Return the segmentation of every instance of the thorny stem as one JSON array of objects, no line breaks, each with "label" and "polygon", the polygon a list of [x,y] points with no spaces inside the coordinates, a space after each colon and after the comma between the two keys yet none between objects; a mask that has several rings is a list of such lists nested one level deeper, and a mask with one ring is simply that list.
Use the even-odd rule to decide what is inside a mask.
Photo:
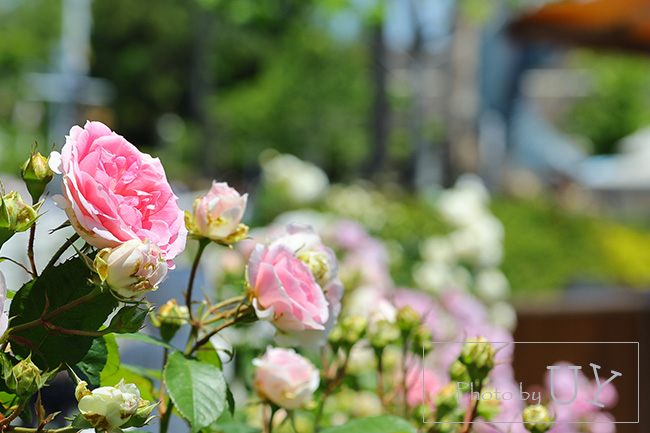
[{"label": "thorny stem", "polygon": [[190,320],[191,324],[194,320],[191,305],[192,293],[195,279],[198,268],[202,254],[205,249],[209,243],[209,241],[205,239],[199,240],[199,245],[192,267],[185,299],[189,312]]},{"label": "thorny stem", "polygon": [[341,365],[337,370],[335,376],[331,378],[326,375],[327,379],[327,384],[322,396],[321,400],[316,417],[314,423],[314,432],[318,431],[319,425],[323,415],[324,406],[327,399],[332,393],[335,389],[339,387],[345,375],[345,374],[350,356],[349,355],[349,350],[345,352],[345,357]]},{"label": "thorny stem", "polygon": [[384,380],[383,369],[383,350],[376,350],[377,360],[378,381],[377,386],[377,394],[383,405],[384,401],[384,391],[383,384]]},{"label": "thorny stem", "polygon": [[170,420],[174,405],[172,400],[170,398],[165,411],[163,415],[162,416],[160,426],[160,433],[167,433],[168,428]]},{"label": "thorny stem", "polygon": [[66,241],[53,256],[46,266],[45,269],[51,268],[61,256],[76,240],[80,238],[79,234],[75,233],[75,234],[66,240]]},{"label": "thorny stem", "polygon": [[40,325],[64,313],[97,297],[101,293],[101,289],[97,288],[88,293],[88,294],[68,303],[49,313],[44,315],[40,318],[17,326],[12,328],[10,332],[16,332],[35,327]]},{"label": "thorny stem", "polygon": [[242,302],[246,299],[246,296],[242,295],[240,296],[234,297],[221,302],[214,305],[210,307],[210,313],[213,313],[220,309],[224,307],[235,303]]},{"label": "thorny stem", "polygon": [[43,326],[49,330],[58,332],[62,334],[83,336],[92,337],[100,337],[109,333],[112,332],[109,328],[101,331],[96,331],[78,330],[63,328],[48,322],[43,321]]},{"label": "thorny stem", "polygon": [[210,324],[237,314],[240,312],[242,312],[246,311],[249,307],[245,305],[242,305],[238,307],[238,308],[226,311],[220,314],[218,314],[202,322],[201,321],[201,326]]},{"label": "thorny stem", "polygon": [[38,276],[34,256],[34,246],[35,236],[36,224],[32,224],[30,228],[29,240],[27,254],[31,267],[33,276],[36,277]]},{"label": "thorny stem", "polygon": [[[479,402],[481,398],[477,399],[475,404],[472,404],[472,400],[470,398],[468,407],[464,416],[463,422],[463,426],[460,431],[460,433],[468,433],[471,427],[471,421],[476,418],[478,407]],[[479,382],[477,387],[477,391],[480,395],[481,393],[483,382]]]},{"label": "thorny stem", "polygon": [[14,432],[15,433],[77,433],[80,429],[77,427],[70,426],[56,429],[49,429],[45,430],[36,428],[21,427],[13,426],[9,426],[5,431],[8,433]]},{"label": "thorny stem", "polygon": [[19,262],[15,260],[8,257],[0,257],[0,260],[6,260],[15,264],[22,268],[24,270],[33,277],[35,277],[35,276],[26,266]]},{"label": "thorny stem", "polygon": [[19,404],[17,408],[8,416],[0,421],[0,428],[6,426],[11,423],[14,419],[18,417],[28,403],[28,399],[23,399]]},{"label": "thorny stem", "polygon": [[190,353],[192,353],[202,346],[209,342],[210,338],[212,337],[222,330],[230,326],[243,320],[246,316],[238,316],[231,320],[225,322],[207,334],[196,343],[191,349]]}]

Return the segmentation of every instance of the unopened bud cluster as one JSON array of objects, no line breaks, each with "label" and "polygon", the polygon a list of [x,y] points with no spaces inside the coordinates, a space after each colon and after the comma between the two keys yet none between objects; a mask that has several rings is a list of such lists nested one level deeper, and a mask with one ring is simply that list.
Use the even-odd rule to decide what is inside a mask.
[{"label": "unopened bud cluster", "polygon": [[483,337],[477,337],[479,338],[469,339],[464,345],[458,360],[466,366],[470,377],[476,381],[481,381],[485,379],[494,366],[495,351],[491,344]]},{"label": "unopened bud cluster", "polygon": [[533,406],[527,406],[524,410],[522,416],[525,428],[532,433],[545,433],[554,425],[553,421],[547,408],[542,405],[535,405]]}]

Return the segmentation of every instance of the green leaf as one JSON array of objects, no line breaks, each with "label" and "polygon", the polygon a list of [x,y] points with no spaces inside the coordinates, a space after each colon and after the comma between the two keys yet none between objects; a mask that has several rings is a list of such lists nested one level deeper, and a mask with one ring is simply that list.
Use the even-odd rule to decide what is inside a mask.
[{"label": "green leaf", "polygon": [[72,427],[75,427],[81,429],[92,429],[93,427],[91,423],[83,417],[84,416],[80,413],[74,418],[72,423],[71,424]]},{"label": "green leaf", "polygon": [[[92,274],[81,259],[75,258],[55,267],[46,269],[40,277],[25,284],[16,294],[11,304],[10,313],[12,327],[40,319],[44,311],[51,312],[90,293],[95,289],[95,285],[90,281]],[[31,351],[34,363],[42,369],[56,368],[61,364],[75,365],[84,358],[92,346],[94,337],[64,334],[50,331],[41,325],[11,333],[13,351],[20,357],[27,357]],[[90,300],[69,310],[50,320],[52,324],[62,328],[74,330],[97,331],[117,305],[117,300],[108,293],[103,293]]]},{"label": "green leaf", "polygon": [[15,394],[6,392],[4,391],[0,391],[0,404],[2,404],[3,412],[7,410],[12,407],[15,407],[18,403],[18,398]]},{"label": "green leaf", "polygon": [[221,423],[214,427],[217,432],[224,433],[261,433],[261,430],[257,428],[249,426],[243,423],[235,422],[229,422],[227,423]]},{"label": "green leaf", "polygon": [[96,387],[100,385],[100,375],[106,364],[108,355],[108,351],[106,341],[103,337],[98,337],[93,340],[91,347],[84,357],[74,368],[75,372],[92,387]]},{"label": "green leaf", "polygon": [[111,375],[102,375],[101,380],[101,386],[114,386],[120,382],[123,379],[125,383],[134,383],[138,388],[142,399],[151,401],[155,401],[156,399],[153,394],[155,390],[154,383],[152,380],[135,372],[126,366],[122,365],[117,371]]},{"label": "green leaf", "polygon": [[228,410],[231,416],[234,416],[235,407],[235,403],[234,396],[229,386],[227,386],[226,389],[226,399],[228,406]]},{"label": "green leaf", "polygon": [[207,343],[198,350],[196,354],[197,359],[199,360],[213,365],[221,370],[222,366],[221,360],[216,350],[211,343]]},{"label": "green leaf", "polygon": [[119,349],[114,335],[108,334],[103,336],[106,345],[107,353],[107,357],[105,365],[101,371],[100,378],[100,384],[104,382],[103,378],[109,377],[115,374],[120,368],[120,360]]},{"label": "green leaf", "polygon": [[321,433],[417,433],[417,429],[409,422],[401,418],[390,415],[384,415],[368,418],[355,419],[343,425],[329,428],[321,431]]},{"label": "green leaf", "polygon": [[139,308],[138,305],[127,305],[120,309],[112,319],[108,328],[111,332],[124,334],[131,333],[136,333],[142,329],[144,325],[144,322],[150,310],[143,308]]},{"label": "green leaf", "polygon": [[216,421],[223,412],[226,405],[226,383],[221,371],[213,365],[200,361],[185,358],[181,352],[174,352],[169,357],[163,373],[163,376],[167,390],[176,408],[183,417],[190,422],[192,432],[196,432]]},{"label": "green leaf", "polygon": [[120,334],[116,335],[116,338],[126,339],[138,341],[156,345],[175,351],[179,351],[180,350],[163,341],[145,334],[139,333],[134,334]]}]

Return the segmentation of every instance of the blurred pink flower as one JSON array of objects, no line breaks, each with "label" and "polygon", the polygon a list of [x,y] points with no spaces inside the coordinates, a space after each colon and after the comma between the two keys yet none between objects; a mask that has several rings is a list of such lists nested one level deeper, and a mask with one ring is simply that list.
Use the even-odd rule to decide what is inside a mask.
[{"label": "blurred pink flower", "polygon": [[304,407],[310,400],[320,383],[320,372],[313,364],[292,349],[275,348],[269,347],[261,359],[254,359],[253,363],[256,368],[253,384],[253,388],[260,397],[268,400],[285,409],[296,409]]},{"label": "blurred pink flower", "polygon": [[426,404],[433,408],[435,407],[435,397],[441,390],[448,381],[448,377],[443,377],[439,372],[427,367],[423,367],[421,362],[416,361],[407,369],[406,378],[406,385],[407,389],[406,400],[409,407],[417,407],[423,403],[423,399]]},{"label": "blurred pink flower", "polygon": [[314,344],[313,335],[301,335],[305,330],[326,331],[325,326],[329,318],[328,303],[322,289],[317,283],[308,266],[294,255],[293,251],[283,245],[270,246],[259,244],[251,255],[248,265],[248,275],[253,305],[259,320],[269,320],[277,329],[276,340],[284,344]]},{"label": "blurred pink flower", "polygon": [[159,246],[165,259],[173,266],[171,260],[184,250],[187,232],[183,212],[177,207],[177,200],[166,178],[165,172],[159,160],[139,151],[135,146],[100,122],[87,122],[83,129],[78,126],[72,127],[60,154],[53,151],[50,157],[50,166],[55,173],[63,174],[63,196],[55,196],[55,203],[64,210],[77,233],[90,244],[98,248],[112,248],[133,239],[147,239]]},{"label": "blurred pink flower", "polygon": [[317,283],[321,288],[328,303],[328,318],[323,331],[304,331],[301,337],[303,341],[308,341],[313,345],[320,346],[324,345],[331,330],[337,322],[341,309],[341,302],[343,295],[343,286],[338,277],[338,268],[336,256],[332,250],[323,245],[320,237],[310,226],[295,223],[287,226],[286,233],[273,239],[270,243],[270,248],[277,246],[283,246],[294,252],[297,258],[307,265]]}]

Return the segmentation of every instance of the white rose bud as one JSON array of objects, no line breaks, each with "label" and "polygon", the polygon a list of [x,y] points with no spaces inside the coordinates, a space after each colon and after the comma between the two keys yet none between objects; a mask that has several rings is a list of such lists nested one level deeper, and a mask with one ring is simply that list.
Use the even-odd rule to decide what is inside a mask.
[{"label": "white rose bud", "polygon": [[91,392],[79,393],[81,397],[78,404],[78,408],[85,419],[93,425],[97,430],[104,431],[110,431],[116,429],[125,424],[138,409],[140,401],[140,393],[135,384],[125,384],[122,379],[120,383],[113,387],[101,387],[96,389]]},{"label": "white rose bud", "polygon": [[102,281],[106,283],[121,298],[131,299],[143,296],[145,292],[156,290],[167,274],[168,266],[162,255],[160,248],[146,239],[142,241],[134,239],[112,249],[108,248],[100,250],[97,254],[94,261],[95,268]]}]

